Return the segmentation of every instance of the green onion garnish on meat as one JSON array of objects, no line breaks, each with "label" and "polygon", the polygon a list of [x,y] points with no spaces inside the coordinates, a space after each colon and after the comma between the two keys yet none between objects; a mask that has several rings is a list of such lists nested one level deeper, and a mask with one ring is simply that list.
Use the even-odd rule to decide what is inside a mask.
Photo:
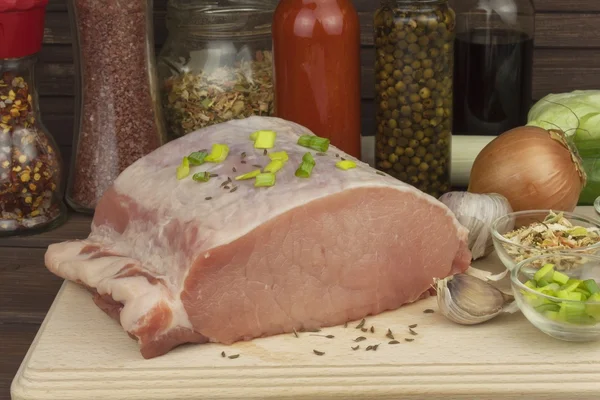
[{"label": "green onion garnish on meat", "polygon": [[298,145],[315,150],[321,152],[327,152],[330,144],[330,140],[328,139],[310,135],[302,135],[298,140]]},{"label": "green onion garnish on meat", "polygon": [[209,155],[205,157],[205,162],[218,163],[223,162],[227,157],[229,153],[229,147],[225,144],[214,144]]},{"label": "green onion garnish on meat", "polygon": [[356,163],[352,161],[346,160],[342,161],[340,161],[336,163],[336,167],[343,170],[347,170],[352,169],[357,167]]},{"label": "green onion garnish on meat", "polygon": [[271,187],[275,185],[276,179],[275,174],[273,173],[262,173],[256,176],[255,187]]},{"label": "green onion garnish on meat", "polygon": [[311,176],[312,172],[313,169],[316,164],[313,157],[311,153],[306,153],[303,157],[302,162],[298,169],[296,170],[295,175],[296,177],[303,178],[308,178]]},{"label": "green onion garnish on meat", "polygon": [[206,172],[200,172],[193,175],[192,179],[197,182],[208,182],[210,179],[210,173]]},{"label": "green onion garnish on meat", "polygon": [[236,177],[235,180],[248,180],[256,177],[262,172],[260,171],[262,170],[258,169],[250,172]]},{"label": "green onion garnish on meat", "polygon": [[177,171],[177,180],[181,180],[187,177],[190,173],[190,165],[189,161],[187,157],[182,158],[182,163],[178,166]]},{"label": "green onion garnish on meat", "polygon": [[274,147],[275,143],[276,136],[276,132],[268,130],[264,130],[255,132],[256,136],[254,140],[254,148],[259,149],[270,149]]},{"label": "green onion garnish on meat", "polygon": [[187,157],[191,166],[199,166],[205,163],[205,160],[208,155],[208,153],[203,151],[201,152],[194,152],[192,153]]},{"label": "green onion garnish on meat", "polygon": [[273,160],[264,168],[264,172],[271,173],[275,173],[282,169],[285,163],[284,161],[278,160]]},{"label": "green onion garnish on meat", "polygon": [[279,160],[285,162],[289,161],[289,157],[286,151],[279,151],[281,152],[277,152],[269,153],[269,157],[272,161]]}]

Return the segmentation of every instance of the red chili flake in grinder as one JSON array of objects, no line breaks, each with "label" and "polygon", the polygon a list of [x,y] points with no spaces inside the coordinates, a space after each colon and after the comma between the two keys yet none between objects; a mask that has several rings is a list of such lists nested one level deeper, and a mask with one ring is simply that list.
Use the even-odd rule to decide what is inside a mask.
[{"label": "red chili flake in grinder", "polygon": [[153,91],[154,74],[152,45],[147,44],[152,25],[151,11],[146,0],[108,0],[104,1],[90,0],[73,0],[72,5],[76,12],[70,14],[76,28],[80,53],[81,115],[79,122],[76,153],[67,196],[70,205],[79,211],[93,211],[99,199],[112,184],[119,174],[136,161],[165,143],[164,124],[158,98]]},{"label": "red chili flake in grinder", "polygon": [[0,75],[0,232],[12,232],[23,229],[33,228],[51,221],[60,216],[62,203],[59,196],[61,167],[59,157],[55,149],[55,145],[37,119],[37,108],[34,104],[28,81],[14,72],[6,71]]}]

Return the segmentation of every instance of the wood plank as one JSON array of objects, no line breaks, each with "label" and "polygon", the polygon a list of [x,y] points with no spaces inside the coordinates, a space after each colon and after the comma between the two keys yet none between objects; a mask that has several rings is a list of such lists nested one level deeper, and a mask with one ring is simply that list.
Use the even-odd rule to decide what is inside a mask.
[{"label": "wood plank", "polygon": [[30,236],[6,238],[0,238],[0,256],[6,257],[5,250],[10,251],[10,249],[21,248],[45,249],[51,244],[68,240],[77,239],[82,239],[88,236],[90,232],[91,222],[91,217],[86,215],[74,213],[70,213],[68,221],[64,225],[49,232],[42,233],[34,236]]},{"label": "wood plank", "polygon": [[[592,13],[537,13],[536,18],[536,47],[587,47],[595,48],[600,47],[600,15]],[[63,12],[47,13],[44,43],[70,44],[72,40],[67,14]],[[373,35],[373,11],[360,11],[359,15],[362,28],[361,40],[363,45],[372,46],[374,42]],[[155,43],[158,47],[163,44],[167,34],[164,11],[154,11]]]},{"label": "wood plank", "polygon": [[572,0],[568,1],[560,0],[533,0],[534,5],[536,12],[550,11],[579,12],[600,11],[600,1],[596,0]]},{"label": "wood plank", "polygon": [[10,400],[10,385],[39,328],[39,324],[20,324],[2,323],[0,320],[0,355],[2,361],[0,363],[0,400]]},{"label": "wood plank", "polygon": [[14,248],[2,247],[0,251],[0,300],[0,321],[4,323],[41,323],[47,312],[63,280],[49,272],[44,265],[44,259],[45,249],[23,248]]}]

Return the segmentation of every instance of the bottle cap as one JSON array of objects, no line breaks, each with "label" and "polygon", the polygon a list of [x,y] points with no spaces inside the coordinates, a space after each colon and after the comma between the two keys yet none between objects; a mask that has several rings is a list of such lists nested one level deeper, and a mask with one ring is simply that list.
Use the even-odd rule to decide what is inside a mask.
[{"label": "bottle cap", "polygon": [[36,53],[40,51],[42,44],[44,32],[44,22],[46,7],[48,0],[0,0],[0,59],[17,58],[25,57]]}]

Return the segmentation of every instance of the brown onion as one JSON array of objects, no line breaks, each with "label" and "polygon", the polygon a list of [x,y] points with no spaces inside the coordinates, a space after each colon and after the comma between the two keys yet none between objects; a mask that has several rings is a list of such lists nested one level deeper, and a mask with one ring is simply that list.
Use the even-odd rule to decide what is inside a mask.
[{"label": "brown onion", "polygon": [[586,184],[587,177],[582,167],[582,161],[573,146],[570,146],[563,132],[556,130],[549,131],[536,127],[525,126],[508,131],[496,138],[485,147],[477,157],[472,168],[468,191],[481,194],[498,193],[507,198],[514,211],[535,210],[551,210],[572,212],[576,207],[581,193]]}]

